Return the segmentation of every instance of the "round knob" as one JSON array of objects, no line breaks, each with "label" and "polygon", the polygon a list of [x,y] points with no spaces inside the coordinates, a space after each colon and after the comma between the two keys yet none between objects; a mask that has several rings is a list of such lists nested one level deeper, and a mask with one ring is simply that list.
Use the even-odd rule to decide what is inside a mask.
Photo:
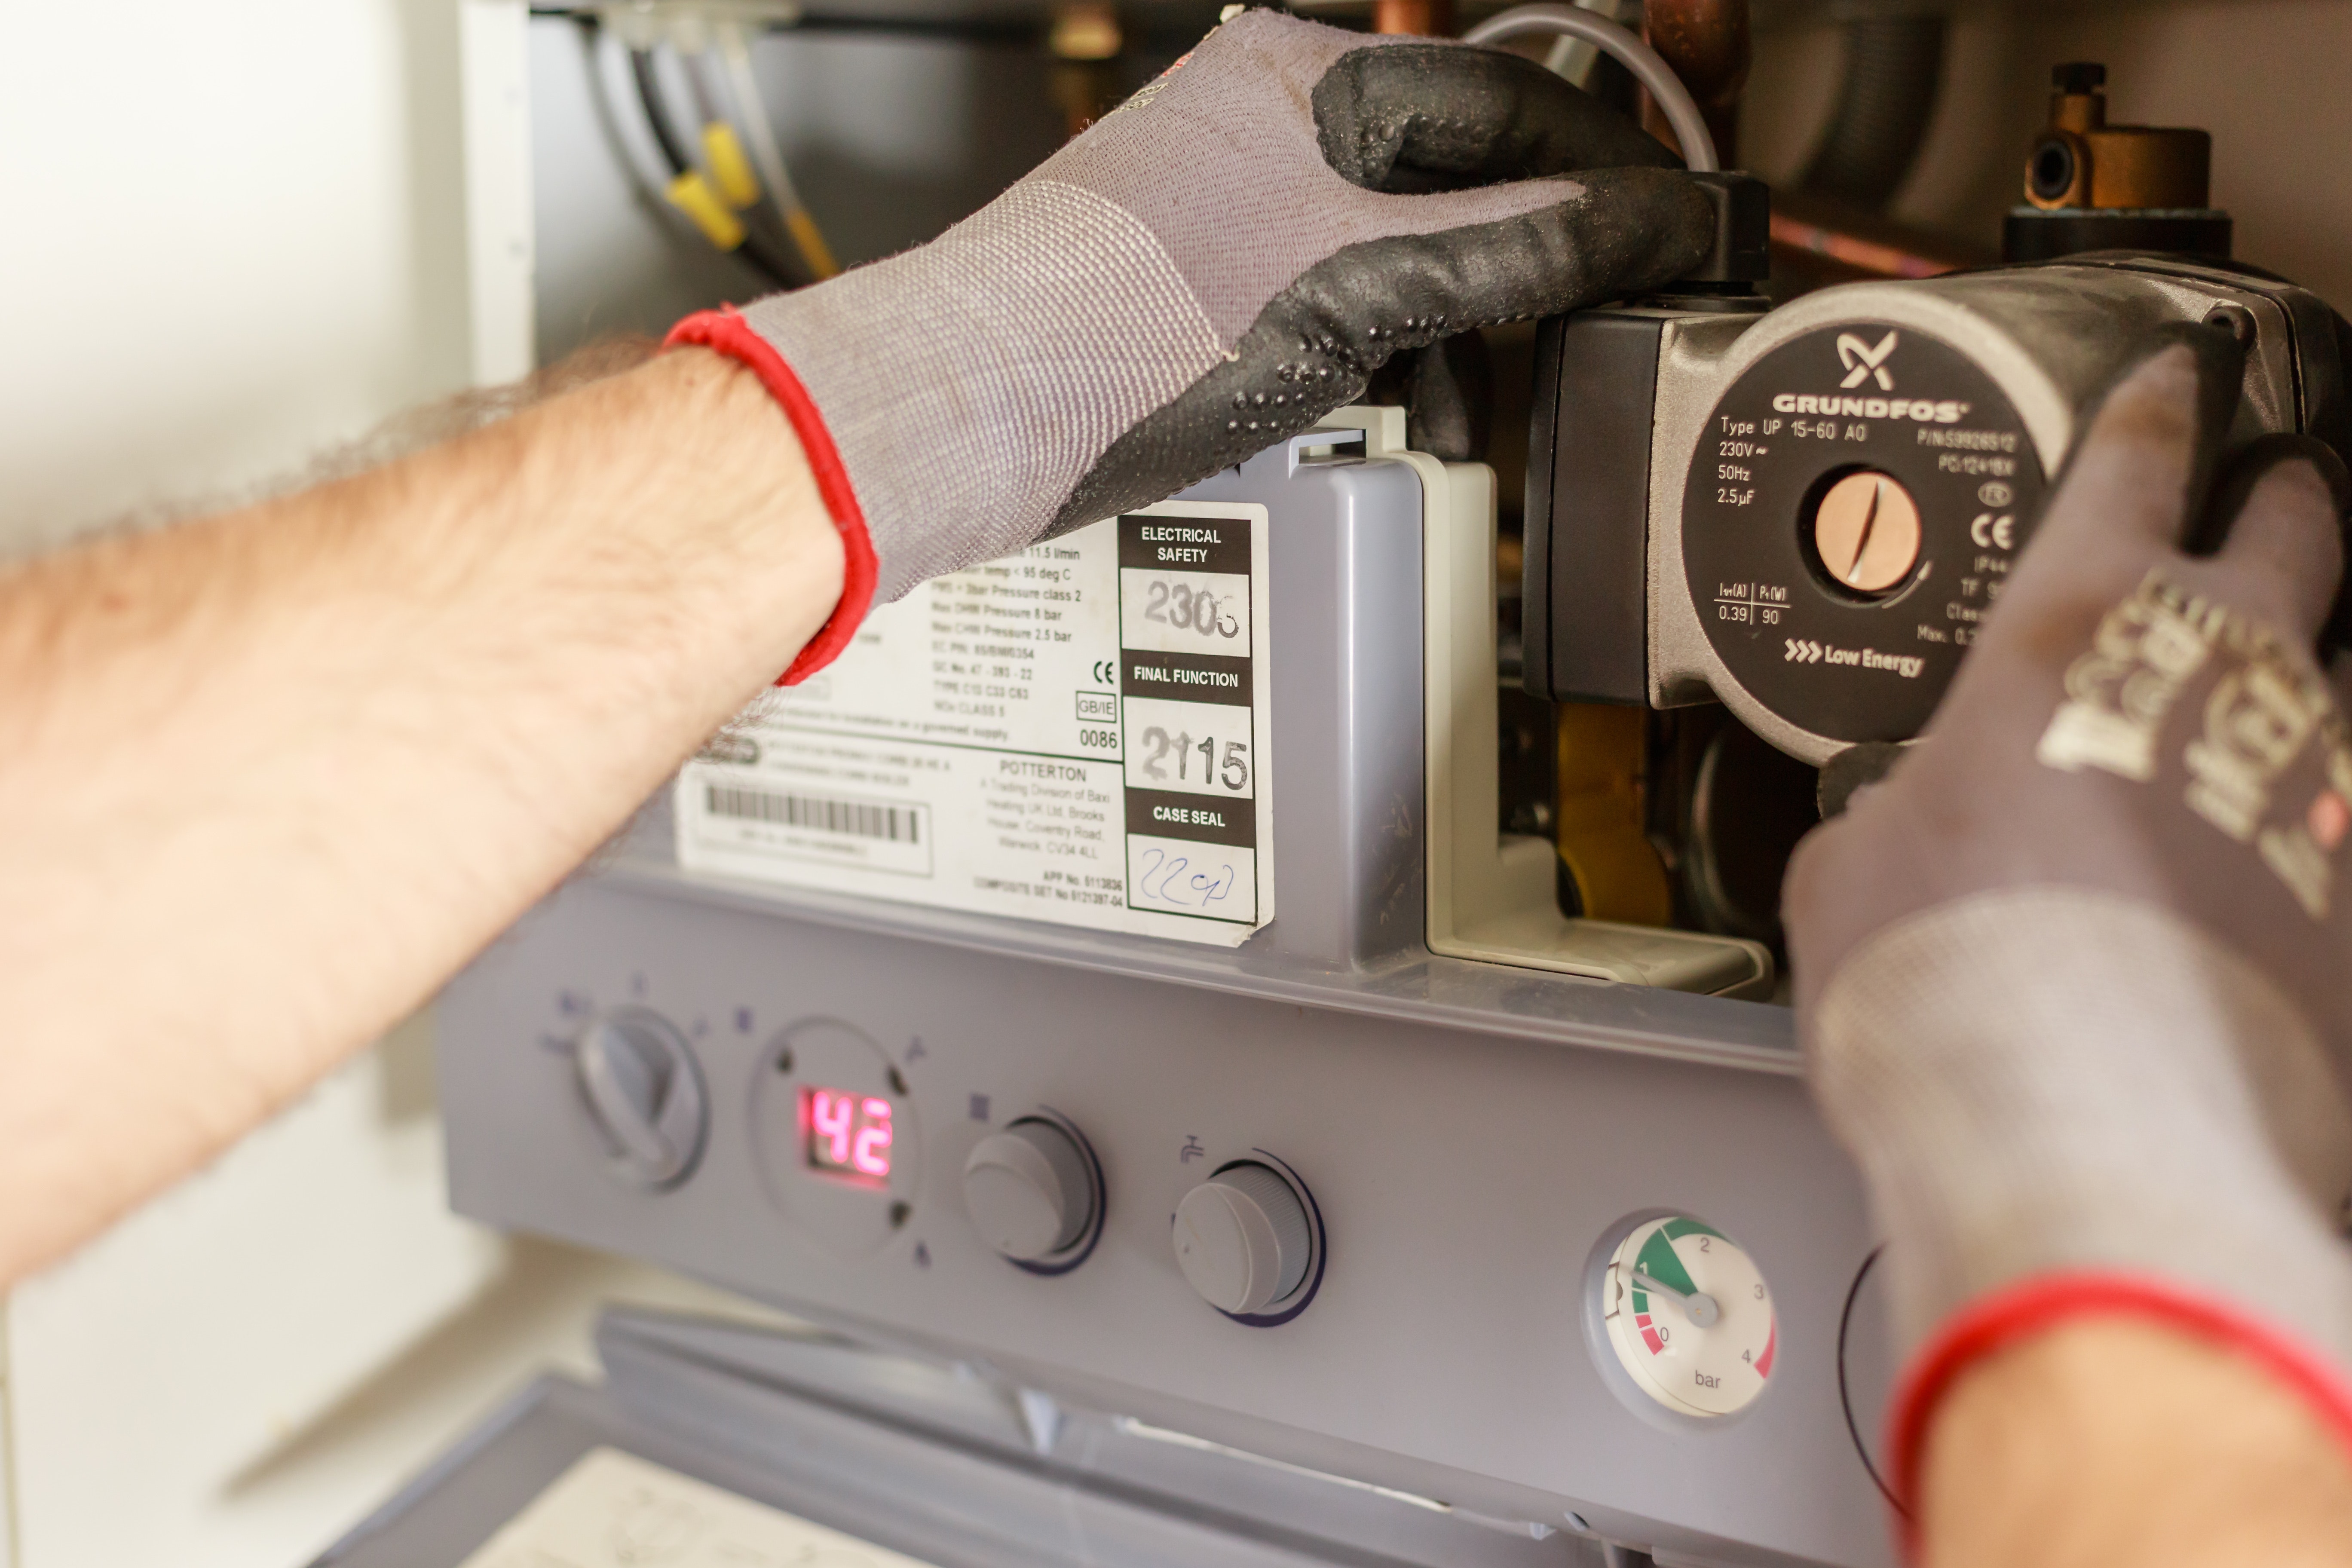
[{"label": "round knob", "polygon": [[1024,1263],[1045,1259],[1076,1246],[1095,1220],[1095,1194],[1090,1163],[1075,1140],[1060,1127],[1040,1117],[1023,1118],[978,1142],[964,1164],[963,1184],[969,1214],[983,1239],[1003,1256]]},{"label": "round knob", "polygon": [[1307,1277],[1313,1232],[1305,1208],[1294,1188],[1270,1167],[1249,1161],[1229,1166],[1185,1194],[1174,1214],[1173,1239],[1179,1267],[1188,1281],[1211,1305],[1236,1317],[1259,1313],[1294,1294]]},{"label": "round knob", "polygon": [[1901,483],[1886,474],[1866,469],[1846,475],[1823,494],[1816,509],[1812,525],[1815,547],[1824,568],[1842,585],[1861,594],[1877,594],[1892,588],[1910,575],[1922,549],[1922,526],[1916,501]]},{"label": "round knob", "polygon": [[573,1047],[576,1075],[592,1119],[603,1135],[614,1166],[623,1174],[650,1187],[668,1184],[683,1177],[700,1151],[707,1124],[707,1107],[700,1079],[686,1042],[666,1020],[642,1009],[630,1008],[602,1016],[584,1030]]}]

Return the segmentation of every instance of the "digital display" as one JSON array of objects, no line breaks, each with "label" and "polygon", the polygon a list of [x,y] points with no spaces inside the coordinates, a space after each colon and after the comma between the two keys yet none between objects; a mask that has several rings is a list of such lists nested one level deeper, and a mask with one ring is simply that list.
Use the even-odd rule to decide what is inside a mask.
[{"label": "digital display", "polygon": [[812,1086],[802,1090],[802,1120],[804,1131],[807,1165],[821,1173],[866,1186],[887,1188],[891,1172],[892,1106],[887,1099]]}]

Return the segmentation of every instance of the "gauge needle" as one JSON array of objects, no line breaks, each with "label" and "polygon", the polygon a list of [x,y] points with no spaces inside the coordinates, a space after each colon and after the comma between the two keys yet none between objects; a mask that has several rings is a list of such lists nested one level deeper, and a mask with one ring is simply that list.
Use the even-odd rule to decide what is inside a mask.
[{"label": "gauge needle", "polygon": [[1663,1283],[1637,1268],[1633,1274],[1633,1281],[1647,1290],[1664,1295],[1678,1301],[1693,1326],[1703,1329],[1714,1326],[1720,1317],[1720,1307],[1712,1296],[1703,1293],[1685,1293]]}]

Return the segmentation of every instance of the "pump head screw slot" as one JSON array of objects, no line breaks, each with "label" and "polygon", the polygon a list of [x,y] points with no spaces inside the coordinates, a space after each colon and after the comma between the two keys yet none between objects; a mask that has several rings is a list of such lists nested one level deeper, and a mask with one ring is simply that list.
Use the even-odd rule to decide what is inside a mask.
[{"label": "pump head screw slot", "polygon": [[887,1080],[889,1088],[896,1096],[904,1097],[908,1093],[908,1088],[906,1080],[898,1068],[894,1066],[887,1068]]},{"label": "pump head screw slot", "polygon": [[775,1070],[781,1074],[790,1075],[794,1069],[794,1062],[793,1054],[788,1049],[779,1051],[775,1058],[774,1065]]}]

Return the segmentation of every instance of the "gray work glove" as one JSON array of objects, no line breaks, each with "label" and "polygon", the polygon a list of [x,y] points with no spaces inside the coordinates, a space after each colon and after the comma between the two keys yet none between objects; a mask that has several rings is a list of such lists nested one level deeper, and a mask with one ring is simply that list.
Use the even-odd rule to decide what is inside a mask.
[{"label": "gray work glove", "polygon": [[[2301,437],[2263,443],[2216,486],[2214,457],[2237,400],[2242,364],[2221,331],[2184,327],[2168,333],[2109,395],[2083,437],[2038,530],[1922,742],[1800,847],[1784,892],[1800,1022],[1818,1101],[1861,1165],[1887,1252],[1897,1333],[1911,1359],[1894,1416],[1897,1497],[1906,1497],[1936,1395],[1975,1357],[2066,1316],[2111,1310],[2149,1315],[2245,1351],[2291,1379],[2352,1442],[2352,1266],[2335,1229],[2352,1170],[2352,895],[2340,847],[2352,820],[2352,760],[2345,718],[2314,654],[2342,568],[2343,465]],[[2183,541],[2224,530],[2218,554],[2191,556]]]},{"label": "gray work glove", "polygon": [[1300,430],[1357,395],[1390,354],[1475,327],[1569,310],[1664,283],[1694,267],[1712,242],[1711,209],[1657,141],[1526,58],[1462,45],[1372,37],[1255,10],[1216,29],[1191,54],[983,209],[931,243],[819,286],[684,322],[672,340],[708,343],[758,369],[791,414],[849,550],[849,580],[835,620],[794,668],[803,674],[837,652],[872,602],[894,599],[920,581],[1166,496]]}]

